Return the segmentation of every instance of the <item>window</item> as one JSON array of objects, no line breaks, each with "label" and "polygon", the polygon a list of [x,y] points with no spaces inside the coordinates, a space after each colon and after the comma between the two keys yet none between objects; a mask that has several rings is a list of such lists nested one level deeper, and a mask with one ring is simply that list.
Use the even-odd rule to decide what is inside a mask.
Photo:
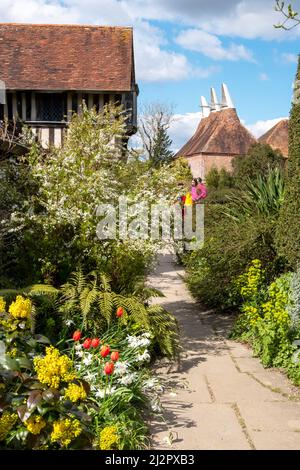
[{"label": "window", "polygon": [[59,93],[36,93],[37,117],[37,121],[62,121],[64,118],[64,107],[65,109],[64,100],[64,95]]}]

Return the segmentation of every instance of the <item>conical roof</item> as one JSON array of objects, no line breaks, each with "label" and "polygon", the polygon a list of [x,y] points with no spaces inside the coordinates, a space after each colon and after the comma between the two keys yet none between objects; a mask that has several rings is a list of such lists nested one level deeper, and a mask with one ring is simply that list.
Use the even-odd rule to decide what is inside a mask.
[{"label": "conical roof", "polygon": [[223,155],[242,155],[246,154],[250,146],[257,141],[248,130],[242,125],[234,108],[228,108],[223,110],[215,112],[211,112],[208,117],[202,118],[195,133],[189,141],[177,152],[177,156],[184,156],[188,157],[193,155],[197,155],[202,153],[216,155],[220,154]]},{"label": "conical roof", "polygon": [[269,145],[274,149],[279,149],[283,155],[283,156],[288,157],[288,127],[289,119],[284,119],[280,121],[262,136],[258,139],[260,143],[265,143]]}]

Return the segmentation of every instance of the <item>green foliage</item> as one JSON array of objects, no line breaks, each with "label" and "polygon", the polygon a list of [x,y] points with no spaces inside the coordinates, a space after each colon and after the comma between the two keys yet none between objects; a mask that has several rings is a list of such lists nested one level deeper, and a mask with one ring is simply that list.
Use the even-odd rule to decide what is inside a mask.
[{"label": "green foliage", "polygon": [[228,209],[224,211],[226,215],[236,221],[240,221],[247,218],[259,215],[271,218],[272,217],[277,217],[284,198],[284,178],[282,172],[281,173],[277,167],[269,172],[267,176],[258,175],[255,179],[247,179],[244,183],[244,190],[240,191],[236,194],[232,194],[228,196],[229,202]]},{"label": "green foliage", "polygon": [[256,178],[257,176],[266,177],[271,170],[276,168],[280,169],[284,169],[285,160],[280,151],[271,149],[270,145],[258,143],[251,146],[247,155],[238,157],[233,160],[233,175],[237,185],[243,187],[246,180]]},{"label": "green foliage", "polygon": [[295,285],[295,275],[297,279],[297,286],[299,281],[298,274],[284,274],[271,283],[268,288],[264,287],[264,275],[259,261],[255,260],[245,273],[238,277],[235,284],[243,300],[240,307],[241,313],[233,329],[231,337],[247,341],[252,345],[255,355],[259,357],[265,367],[280,367],[285,369],[289,375],[296,383],[300,384],[300,363],[297,348],[294,341],[300,337],[300,330],[296,327],[290,312],[295,310],[295,300],[298,294],[294,291]]},{"label": "green foliage", "polygon": [[156,133],[153,140],[153,146],[152,153],[150,161],[154,166],[157,166],[170,163],[174,157],[174,153],[170,149],[171,144],[172,146],[172,141],[168,135],[167,130],[165,125],[159,124],[156,130]]},{"label": "green foliage", "polygon": [[[286,188],[284,201],[279,217],[276,235],[276,242],[279,253],[284,257],[292,268],[296,269],[300,259],[300,235],[298,222],[300,214],[300,136],[300,105],[299,100],[295,100],[291,109],[289,125],[289,155],[286,179]],[[296,82],[295,97],[299,92],[300,66],[300,60],[299,59],[298,69],[296,77]]]},{"label": "green foliage", "polygon": [[218,170],[217,167],[213,166],[209,171],[206,176],[205,179],[206,184],[209,189],[218,189],[219,185],[220,175]]},{"label": "green foliage", "polygon": [[[89,331],[96,335],[102,335],[102,331],[113,324],[130,325],[143,331],[148,331],[152,334],[157,354],[163,355],[173,358],[179,354],[179,337],[178,326],[175,317],[158,305],[148,306],[147,302],[150,296],[162,296],[161,292],[139,285],[132,296],[118,294],[112,291],[111,283],[107,275],[92,273],[87,276],[79,271],[72,275],[70,281],[61,287],[62,295],[60,302],[60,310],[66,323],[71,320],[73,324],[81,325],[80,329]],[[121,318],[116,318],[116,309],[121,306],[125,311]]]},{"label": "green foliage", "polygon": [[214,190],[220,189],[220,190],[233,187],[234,186],[234,182],[233,177],[230,172],[223,168],[222,167],[219,171],[217,167],[213,166],[209,171],[206,176],[205,178],[205,182],[208,188]]}]

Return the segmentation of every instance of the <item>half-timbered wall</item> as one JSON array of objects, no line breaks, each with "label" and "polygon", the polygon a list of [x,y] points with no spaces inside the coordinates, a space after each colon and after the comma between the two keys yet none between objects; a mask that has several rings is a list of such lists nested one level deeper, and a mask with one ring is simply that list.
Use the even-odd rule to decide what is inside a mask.
[{"label": "half-timbered wall", "polygon": [[58,147],[62,145],[67,125],[71,118],[73,112],[80,113],[83,100],[90,110],[94,106],[99,112],[107,103],[115,103],[122,104],[128,111],[128,127],[136,126],[136,93],[102,93],[72,92],[52,92],[24,91],[12,92],[8,91],[6,94],[6,104],[0,107],[0,120],[6,117],[9,119],[19,119],[29,126],[42,144],[45,149],[52,145]]}]

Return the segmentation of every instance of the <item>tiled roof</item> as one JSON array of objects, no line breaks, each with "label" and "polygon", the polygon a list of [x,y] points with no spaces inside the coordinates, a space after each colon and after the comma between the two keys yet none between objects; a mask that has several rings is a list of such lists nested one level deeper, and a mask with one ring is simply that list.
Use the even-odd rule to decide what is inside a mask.
[{"label": "tiled roof", "polygon": [[133,32],[131,27],[112,27],[73,25],[0,24],[0,80],[4,81],[8,90],[75,90],[130,91],[135,83],[133,49]]},{"label": "tiled roof", "polygon": [[259,142],[268,144],[274,149],[278,149],[282,152],[283,156],[288,157],[288,127],[289,119],[284,119],[280,121],[267,132],[259,138]]},{"label": "tiled roof", "polygon": [[211,112],[209,116],[201,119],[200,123],[193,137],[178,151],[177,156],[185,156],[187,157],[203,153],[215,155],[242,155],[246,154],[250,146],[257,141],[241,123],[237,115],[236,110],[231,108],[216,112]]}]

